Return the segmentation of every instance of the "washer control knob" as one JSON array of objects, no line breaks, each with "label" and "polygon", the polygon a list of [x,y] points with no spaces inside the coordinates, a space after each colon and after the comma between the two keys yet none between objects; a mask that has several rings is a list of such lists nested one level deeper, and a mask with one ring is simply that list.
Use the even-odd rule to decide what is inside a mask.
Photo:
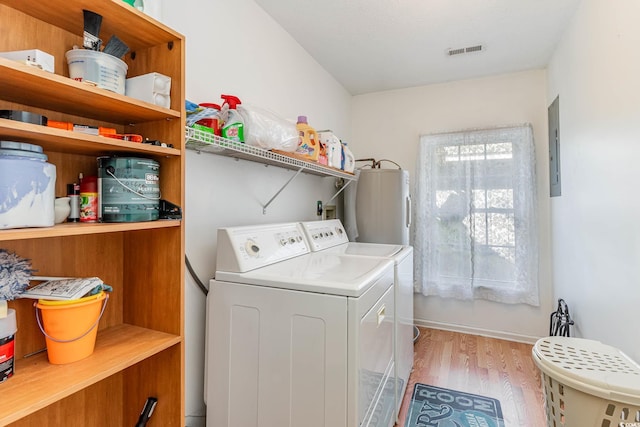
[{"label": "washer control knob", "polygon": [[252,240],[248,240],[245,244],[245,251],[246,249],[248,255],[255,257],[257,257],[259,253],[260,249],[258,245],[253,241]]}]

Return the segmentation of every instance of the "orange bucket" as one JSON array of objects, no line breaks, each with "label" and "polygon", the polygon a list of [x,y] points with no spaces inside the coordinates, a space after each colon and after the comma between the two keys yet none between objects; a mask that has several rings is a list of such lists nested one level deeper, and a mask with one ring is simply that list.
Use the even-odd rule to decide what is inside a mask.
[{"label": "orange bucket", "polygon": [[[45,336],[48,358],[49,362],[53,364],[64,364],[74,362],[90,356],[94,350],[99,320],[104,312],[108,298],[108,294],[102,292],[95,296],[69,301],[48,301],[40,300],[36,305],[36,319],[41,330]],[[38,308],[41,312],[42,322],[38,314]]]}]

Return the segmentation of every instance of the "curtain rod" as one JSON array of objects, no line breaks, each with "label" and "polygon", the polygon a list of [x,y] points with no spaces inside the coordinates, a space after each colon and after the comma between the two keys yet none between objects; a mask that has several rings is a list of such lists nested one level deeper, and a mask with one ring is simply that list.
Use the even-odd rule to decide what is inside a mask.
[{"label": "curtain rod", "polygon": [[490,127],[478,128],[469,128],[460,130],[450,131],[445,131],[432,133],[422,134],[418,135],[421,137],[426,136],[435,136],[451,134],[466,133],[473,132],[488,131],[502,129],[509,129],[521,127],[527,127],[532,128],[532,125],[529,123],[522,123],[520,124],[506,125]]}]

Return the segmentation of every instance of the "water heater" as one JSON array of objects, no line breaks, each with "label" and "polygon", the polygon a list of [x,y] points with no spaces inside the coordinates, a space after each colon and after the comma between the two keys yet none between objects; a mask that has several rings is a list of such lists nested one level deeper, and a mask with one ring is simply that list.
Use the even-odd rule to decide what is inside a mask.
[{"label": "water heater", "polygon": [[357,242],[400,244],[409,245],[409,233],[411,222],[411,202],[409,188],[409,172],[401,169],[389,169],[373,168],[371,169],[361,169],[357,185],[356,198],[356,218],[358,233]]}]

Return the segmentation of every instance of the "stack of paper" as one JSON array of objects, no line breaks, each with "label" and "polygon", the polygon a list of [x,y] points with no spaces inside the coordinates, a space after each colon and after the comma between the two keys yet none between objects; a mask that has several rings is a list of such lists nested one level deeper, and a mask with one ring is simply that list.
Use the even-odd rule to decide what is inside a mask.
[{"label": "stack of paper", "polygon": [[80,298],[86,295],[96,288],[104,285],[102,280],[97,277],[92,277],[88,278],[72,278],[56,280],[50,280],[34,286],[23,292],[20,296],[26,298],[56,300],[71,300]]}]

